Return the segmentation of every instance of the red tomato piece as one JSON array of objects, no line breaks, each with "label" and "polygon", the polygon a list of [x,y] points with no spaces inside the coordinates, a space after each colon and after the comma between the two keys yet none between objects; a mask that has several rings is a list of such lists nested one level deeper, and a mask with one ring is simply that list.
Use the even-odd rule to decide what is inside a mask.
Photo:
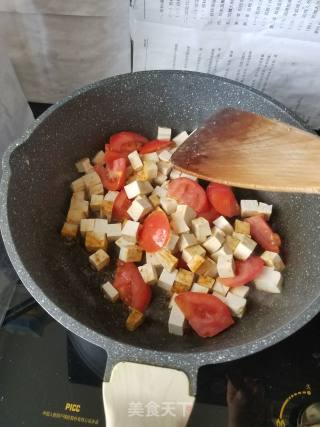
[{"label": "red tomato piece", "polygon": [[119,292],[121,300],[127,305],[140,311],[140,312],[144,312],[150,303],[151,297],[151,291],[150,286],[145,283],[138,269],[134,263],[126,262],[119,261],[117,267],[114,281],[113,285]]},{"label": "red tomato piece", "polygon": [[167,243],[169,239],[170,235],[170,224],[168,219],[165,213],[160,211],[154,211],[148,215],[144,221],[139,234],[139,244],[142,248],[144,250],[148,252],[155,252],[164,247]]},{"label": "red tomato piece", "polygon": [[202,217],[206,219],[210,223],[219,217],[220,215],[210,204],[210,208],[208,205],[208,209],[199,213],[198,212],[198,217]]},{"label": "red tomato piece", "polygon": [[224,303],[214,296],[208,294],[193,292],[184,292],[176,296],[175,301],[184,314],[190,325],[199,336],[204,337],[213,337],[234,324],[234,322],[229,309]]},{"label": "red tomato piece", "polygon": [[94,167],[96,171],[99,175],[101,179],[104,188],[108,190],[114,191],[122,189],[125,184],[126,176],[126,159],[122,158],[114,160],[111,167],[107,165],[106,167],[98,165]]},{"label": "red tomato piece", "polygon": [[110,167],[112,167],[114,159],[115,160],[116,160],[120,158],[126,158],[126,163],[128,166],[129,162],[129,161],[127,157],[127,154],[116,151],[111,151],[108,143],[105,146],[105,160],[106,164]]},{"label": "red tomato piece", "polygon": [[168,189],[168,193],[169,197],[175,198],[180,204],[186,204],[193,208],[198,215],[201,212],[206,210],[208,206],[206,194],[204,189],[196,182],[188,178],[177,178],[169,182]]},{"label": "red tomato piece", "polygon": [[148,142],[148,139],[141,135],[137,133],[129,131],[124,131],[115,134],[111,136],[109,142],[111,151],[116,151],[128,154],[133,151],[138,150],[146,143]]},{"label": "red tomato piece", "polygon": [[158,151],[163,149],[167,147],[172,144],[172,142],[168,140],[153,140],[144,144],[139,150],[140,154],[145,154]]},{"label": "red tomato piece", "polygon": [[244,220],[250,224],[250,233],[255,241],[266,250],[278,253],[280,249],[281,243],[281,239],[279,235],[273,231],[267,222],[263,215],[256,215]]},{"label": "red tomato piece", "polygon": [[247,260],[243,261],[237,260],[235,262],[236,269],[235,273],[235,277],[231,278],[218,278],[224,285],[231,287],[243,286],[250,282],[256,278],[260,275],[264,267],[264,262],[260,257],[256,256],[250,256]]},{"label": "red tomato piece", "polygon": [[207,188],[207,194],[209,201],[214,208],[222,215],[228,217],[232,217],[240,214],[240,209],[239,205],[231,188],[225,185],[216,183],[210,183]]},{"label": "red tomato piece", "polygon": [[122,189],[117,196],[114,202],[112,212],[112,216],[113,220],[118,221],[122,221],[129,218],[129,216],[127,213],[127,211],[131,205],[132,202],[129,200],[124,189]]}]

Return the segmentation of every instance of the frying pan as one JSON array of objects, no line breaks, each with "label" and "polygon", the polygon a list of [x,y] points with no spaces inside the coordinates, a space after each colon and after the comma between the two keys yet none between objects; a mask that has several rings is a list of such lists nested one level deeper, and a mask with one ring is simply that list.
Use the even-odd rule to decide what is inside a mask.
[{"label": "frying pan", "polygon": [[226,79],[200,73],[176,71],[151,71],[118,76],[89,85],[51,107],[7,151],[3,160],[3,175],[1,183],[1,230],[8,254],[22,281],[33,296],[54,318],[74,333],[106,350],[108,357],[105,373],[104,396],[108,426],[129,425],[184,425],[188,416],[148,417],[128,416],[128,406],[131,401],[146,402],[154,400],[192,402],[196,389],[197,370],[202,365],[230,361],[259,351],[287,337],[315,316],[319,310],[320,289],[318,283],[320,272],[318,257],[320,252],[319,225],[319,196],[309,195],[240,191],[237,196],[258,199],[274,205],[273,225],[283,238],[284,255],[287,266],[284,289],[282,295],[271,295],[251,290],[248,311],[244,318],[233,327],[216,337],[204,340],[192,333],[179,337],[168,334],[167,325],[168,317],[167,298],[158,290],[146,322],[133,333],[126,331],[124,325],[127,314],[122,305],[109,303],[101,296],[100,285],[110,278],[111,272],[95,273],[88,266],[88,255],[79,244],[67,245],[62,241],[59,232],[64,221],[70,197],[69,184],[76,176],[74,164],[81,157],[95,155],[110,135],[121,130],[133,130],[154,138],[157,125],[171,127],[176,132],[194,129],[214,112],[226,107],[236,107],[281,120],[302,128],[304,124],[284,107],[258,92]]}]

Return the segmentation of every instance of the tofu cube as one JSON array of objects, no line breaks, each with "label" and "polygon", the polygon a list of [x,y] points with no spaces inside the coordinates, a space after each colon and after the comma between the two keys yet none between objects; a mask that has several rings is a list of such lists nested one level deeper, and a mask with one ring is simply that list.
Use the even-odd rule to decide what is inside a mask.
[{"label": "tofu cube", "polygon": [[166,249],[161,249],[160,251],[156,252],[156,256],[158,261],[166,271],[172,272],[176,267],[178,262],[178,260],[171,252]]},{"label": "tofu cube", "polygon": [[158,208],[156,207],[160,206],[160,199],[156,194],[152,193],[149,197],[149,200],[153,207],[154,208]]},{"label": "tofu cube", "polygon": [[234,251],[234,257],[240,260],[245,260],[249,258],[249,257],[253,252],[257,245],[257,244],[254,240],[249,237],[245,235],[245,239],[244,239],[238,243]]},{"label": "tofu cube", "polygon": [[181,252],[186,248],[197,244],[198,242],[194,234],[192,233],[182,233],[180,236],[178,244],[178,248]]},{"label": "tofu cube", "polygon": [[[237,247],[240,242],[240,239],[238,239],[235,237],[235,233],[234,232],[232,236],[227,235],[229,236],[226,237],[226,243],[230,249],[232,253],[234,253]],[[242,235],[240,236],[244,236],[246,235]],[[241,233],[236,233],[239,234]]]},{"label": "tofu cube", "polygon": [[75,192],[84,191],[85,189],[85,183],[83,177],[81,177],[75,180],[71,183],[71,189],[75,194]]},{"label": "tofu cube", "polygon": [[189,266],[190,271],[194,273],[198,271],[200,267],[204,264],[205,260],[205,258],[201,256],[197,255],[196,254],[188,264],[187,262],[188,268]]},{"label": "tofu cube", "polygon": [[261,256],[261,257],[267,266],[272,267],[277,271],[281,272],[285,269],[285,265],[282,260],[279,254],[274,252],[269,251],[265,251]]},{"label": "tofu cube", "polygon": [[226,304],[229,308],[233,316],[238,318],[242,318],[245,312],[247,301],[246,299],[242,297],[229,292],[226,296]]},{"label": "tofu cube", "polygon": [[107,242],[106,235],[103,233],[99,233],[92,231],[88,231],[85,235],[85,247],[88,252],[92,253],[97,251],[100,249],[107,250]]},{"label": "tofu cube", "polygon": [[158,169],[161,174],[168,176],[168,173],[169,175],[171,171],[173,166],[171,162],[164,161],[160,160],[158,164]]},{"label": "tofu cube", "polygon": [[87,216],[87,215],[83,210],[83,209],[70,208],[67,215],[66,222],[70,224],[74,224],[79,225],[82,219],[86,218]]},{"label": "tofu cube", "polygon": [[166,127],[158,127],[157,136],[157,138],[155,139],[162,140],[171,140],[171,129]]},{"label": "tofu cube", "polygon": [[146,263],[149,263],[153,265],[156,269],[159,274],[162,271],[163,267],[161,263],[159,261],[157,257],[157,254],[155,253],[146,252]]},{"label": "tofu cube", "polygon": [[74,240],[76,239],[79,227],[79,225],[75,224],[70,224],[66,222],[65,222],[62,228],[61,232],[61,236],[66,239],[69,240]]},{"label": "tofu cube", "polygon": [[93,170],[93,166],[92,166],[89,158],[82,158],[75,164],[76,168],[79,173],[87,173]]},{"label": "tofu cube", "polygon": [[191,222],[191,228],[198,241],[201,243],[205,241],[209,235],[210,237],[211,235],[211,231],[209,223],[205,218],[200,217],[193,219]]},{"label": "tofu cube", "polygon": [[158,286],[168,292],[172,290],[171,289],[175,281],[176,277],[178,273],[178,269],[177,271],[176,269],[171,272],[167,271],[168,270],[163,269],[158,280]]},{"label": "tofu cube", "polygon": [[224,285],[219,279],[217,279],[213,287],[213,291],[218,293],[222,295],[222,296],[226,296],[229,291],[230,288],[229,287]]},{"label": "tofu cube", "polygon": [[184,204],[179,204],[181,205],[177,205],[177,209],[175,215],[180,218],[190,227],[191,225],[191,221],[197,216],[195,211],[189,206]]},{"label": "tofu cube", "polygon": [[113,203],[114,203],[114,202],[119,194],[119,191],[108,191],[104,197],[105,202],[106,201],[109,201]]},{"label": "tofu cube", "polygon": [[171,231],[169,240],[165,247],[167,250],[173,253],[175,253],[177,250],[177,244],[179,240],[179,236],[176,234],[172,232]]},{"label": "tofu cube", "polygon": [[259,209],[258,202],[257,200],[241,200],[240,203],[241,213],[241,217],[244,218],[256,215],[259,213]]},{"label": "tofu cube", "polygon": [[251,236],[250,235],[250,223],[249,223],[236,219],[235,222],[235,232],[247,235]]},{"label": "tofu cube", "polygon": [[131,246],[120,247],[119,258],[120,260],[126,262],[141,262],[143,253],[141,248],[137,245],[133,245]]},{"label": "tofu cube", "polygon": [[127,155],[132,168],[134,171],[138,171],[143,169],[143,163],[139,155],[138,150],[137,152],[136,150]]},{"label": "tofu cube", "polygon": [[180,133],[175,137],[174,136],[173,140],[176,144],[178,146],[182,145],[188,137],[188,133],[185,131],[184,131]]},{"label": "tofu cube", "polygon": [[173,302],[168,322],[168,329],[170,334],[178,335],[179,336],[183,336],[184,331],[186,323],[186,320],[184,315],[182,311],[178,306],[174,300]]},{"label": "tofu cube", "polygon": [[213,288],[215,281],[215,279],[209,276],[205,276],[201,275],[198,277],[197,283],[202,286],[208,288],[208,290],[211,290]]},{"label": "tofu cube", "polygon": [[217,261],[219,256],[222,255],[232,255],[233,253],[228,244],[226,242],[219,250],[209,255],[216,263]]},{"label": "tofu cube", "polygon": [[89,187],[87,191],[88,191],[89,196],[93,195],[94,194],[99,194],[103,195],[104,193],[104,189],[102,183],[98,183],[100,184],[91,185],[93,186]]},{"label": "tofu cube", "polygon": [[224,236],[222,235],[216,234],[218,235],[213,235],[203,242],[203,245],[206,250],[211,254],[212,254],[219,250],[224,242]]},{"label": "tofu cube", "polygon": [[146,264],[138,267],[138,268],[143,279],[145,283],[149,284],[150,285],[154,285],[157,283],[158,277],[156,269],[152,264],[147,264],[149,263]]},{"label": "tofu cube", "polygon": [[272,212],[272,210],[273,206],[262,202],[259,202],[258,209],[259,213],[264,215],[268,221],[270,219]]},{"label": "tofu cube", "polygon": [[171,296],[168,306],[169,310],[170,310],[172,309],[175,298],[178,294],[174,293],[171,295]]},{"label": "tofu cube", "polygon": [[90,208],[92,212],[96,213],[100,213],[100,211],[102,204],[104,198],[103,195],[99,195],[93,194],[91,197],[90,204]]},{"label": "tofu cube", "polygon": [[182,293],[190,291],[190,287],[189,286],[176,281],[175,281],[171,289],[171,293],[179,294]]},{"label": "tofu cube", "polygon": [[131,218],[135,221],[139,221],[149,213],[151,212],[153,208],[151,204],[146,196],[141,196],[143,197],[136,198],[132,203],[127,212]]},{"label": "tofu cube", "polygon": [[194,283],[191,288],[191,292],[192,292],[208,293],[209,291],[210,290],[206,287],[201,285],[202,284]]},{"label": "tofu cube", "polygon": [[119,238],[115,241],[115,244],[120,248],[131,246],[133,245],[133,244],[132,240],[129,239],[125,237],[121,237]]},{"label": "tofu cube", "polygon": [[171,215],[171,219],[170,224],[172,229],[178,234],[186,233],[191,230],[190,229],[189,227],[183,219],[182,220],[180,216],[177,216],[176,212]]},{"label": "tofu cube", "polygon": [[[216,277],[218,273],[217,270],[217,266],[216,262],[209,258],[210,257],[205,257],[205,261],[204,262],[197,271],[197,275],[198,274],[201,276],[205,276],[205,277],[209,276],[210,278],[214,278]],[[200,283],[199,280],[198,278],[198,283]]]},{"label": "tofu cube", "polygon": [[155,179],[154,177],[154,183],[158,185],[162,185],[167,179],[167,176],[161,173],[158,173],[156,177]]},{"label": "tofu cube", "polygon": [[166,197],[168,192],[167,193],[167,189],[160,186],[156,186],[154,189],[154,190],[152,194],[153,196],[153,194],[158,196],[159,198]]},{"label": "tofu cube", "polygon": [[84,237],[86,232],[94,231],[95,219],[81,219],[80,226],[80,234]]},{"label": "tofu cube", "polygon": [[232,226],[222,215],[215,220],[214,219],[213,223],[217,228],[221,230],[227,235],[231,235],[233,232],[234,231]]},{"label": "tofu cube", "polygon": [[158,173],[158,166],[156,162],[146,160],[144,161],[143,162],[143,169],[138,172],[137,171],[136,178],[139,181],[149,181],[157,177]]},{"label": "tofu cube", "polygon": [[108,265],[110,261],[110,257],[109,256],[103,249],[100,249],[96,251],[96,252],[89,256],[89,261],[95,270],[100,271]]},{"label": "tofu cube", "polygon": [[111,301],[112,302],[116,302],[119,298],[119,293],[117,289],[108,281],[102,285],[102,290],[105,298]]},{"label": "tofu cube", "polygon": [[186,286],[188,289],[188,291],[191,287],[193,282],[194,277],[194,273],[188,270],[182,268],[178,268],[178,273],[176,277],[175,282],[179,283]]},{"label": "tofu cube", "polygon": [[136,309],[132,309],[130,312],[130,313],[126,320],[126,326],[127,330],[132,331],[136,330],[139,326],[143,323],[144,317],[143,313],[142,313]]},{"label": "tofu cube", "polygon": [[182,257],[184,261],[188,264],[195,256],[196,255],[203,257],[205,256],[206,252],[204,248],[200,245],[194,245],[183,249],[182,253]]},{"label": "tofu cube", "polygon": [[230,292],[233,294],[241,297],[244,298],[248,295],[250,288],[251,287],[245,286],[236,286],[238,287],[234,287],[230,288]]},{"label": "tofu cube", "polygon": [[108,224],[106,228],[106,232],[108,240],[113,241],[117,240],[117,239],[121,238],[122,232],[122,227],[121,223],[116,223],[112,224]]},{"label": "tofu cube", "polygon": [[170,161],[173,153],[167,149],[162,150],[159,154],[159,158],[161,161],[168,162]]},{"label": "tofu cube", "polygon": [[257,277],[254,281],[255,287],[259,290],[266,292],[273,293],[281,293],[282,289],[283,279],[282,274],[278,271],[275,270],[271,267],[264,267],[264,268],[260,276]]},{"label": "tofu cube", "polygon": [[138,181],[136,180],[132,182],[123,187],[129,199],[132,199],[140,195],[145,195],[150,193],[153,191],[153,187],[151,185],[148,181]]},{"label": "tofu cube", "polygon": [[176,212],[177,206],[177,202],[175,199],[167,197],[164,197],[160,198],[160,205],[167,215],[170,215]]},{"label": "tofu cube", "polygon": [[223,278],[234,277],[235,275],[235,267],[234,260],[232,255],[219,255],[217,263],[217,267],[218,275]]},{"label": "tofu cube", "polygon": [[97,173],[98,172],[93,171],[93,172],[88,173],[83,176],[84,184],[87,191],[90,196],[93,194],[102,194],[104,193],[103,188],[100,177]]},{"label": "tofu cube", "polygon": [[143,154],[141,157],[143,161],[147,161],[146,160],[157,163],[159,162],[159,158],[157,152],[153,152],[151,153]]},{"label": "tofu cube", "polygon": [[78,191],[73,193],[71,199],[71,204],[74,201],[81,201],[85,200],[86,196],[85,198],[85,192],[83,189],[82,191]]},{"label": "tofu cube", "polygon": [[131,242],[135,243],[137,239],[137,235],[139,227],[140,227],[140,223],[135,221],[127,220],[124,225],[122,229],[122,236],[127,238],[127,239],[133,241]]},{"label": "tofu cube", "polygon": [[170,174],[170,178],[171,180],[176,179],[181,177],[181,171],[178,170],[173,168]]},{"label": "tofu cube", "polygon": [[105,163],[105,152],[101,150],[99,152],[98,151],[92,160],[92,163],[95,165],[103,166]]},{"label": "tofu cube", "polygon": [[94,227],[93,231],[96,233],[101,234],[105,234],[107,233],[108,225],[108,221],[105,219],[96,218],[94,222]]}]

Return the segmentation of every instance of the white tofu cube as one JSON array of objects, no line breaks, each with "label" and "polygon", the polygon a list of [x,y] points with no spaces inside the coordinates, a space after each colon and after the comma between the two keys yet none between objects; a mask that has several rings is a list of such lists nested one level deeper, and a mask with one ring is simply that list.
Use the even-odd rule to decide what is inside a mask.
[{"label": "white tofu cube", "polygon": [[90,203],[90,207],[91,211],[97,214],[98,213],[100,213],[100,211],[104,197],[103,199],[103,195],[99,195],[93,194],[91,197]]},{"label": "white tofu cube", "polygon": [[158,280],[158,286],[168,292],[170,291],[175,281],[176,277],[178,273],[178,269],[177,271],[176,269],[171,272],[167,271],[168,270],[163,269]]},{"label": "white tofu cube", "polygon": [[87,173],[93,170],[93,166],[92,166],[89,158],[84,158],[80,160],[75,164],[75,165],[78,172],[81,173]]},{"label": "white tofu cube", "polygon": [[204,257],[206,253],[205,249],[200,245],[194,245],[183,249],[182,253],[182,257],[185,262],[187,263],[191,262],[194,256],[197,255]]},{"label": "white tofu cube", "polygon": [[156,186],[153,191],[152,195],[156,195],[160,198],[166,197],[167,195],[167,189],[163,187],[159,186]]},{"label": "white tofu cube", "polygon": [[162,150],[159,154],[159,158],[161,161],[168,162],[170,161],[173,153],[167,149]]},{"label": "white tofu cube", "polygon": [[162,140],[171,140],[171,129],[166,127],[158,127],[157,138],[155,139]]},{"label": "white tofu cube", "polygon": [[104,197],[104,200],[107,201],[114,202],[118,195],[119,195],[119,191],[108,191]]},{"label": "white tofu cube", "polygon": [[183,131],[173,138],[173,140],[176,144],[178,146],[182,145],[188,137],[188,133],[185,131]]},{"label": "white tofu cube", "polygon": [[132,168],[134,171],[138,171],[143,169],[143,163],[139,155],[138,150],[137,152],[136,150],[127,155]]},{"label": "white tofu cube", "polygon": [[188,226],[189,228],[191,225],[191,221],[197,216],[195,211],[189,206],[185,204],[179,204],[181,205],[177,205],[177,209],[175,214],[173,214],[177,216],[175,217],[180,217]]},{"label": "white tofu cube", "polygon": [[176,303],[174,301],[171,309],[168,324],[169,333],[174,335],[183,336],[184,331],[185,327],[186,321],[185,317],[183,313]]},{"label": "white tofu cube", "polygon": [[210,255],[210,256],[213,260],[217,262],[219,256],[222,255],[233,255],[233,253],[229,246],[225,243],[219,250],[211,254]]},{"label": "white tofu cube", "polygon": [[176,234],[172,232],[171,231],[169,240],[166,246],[165,247],[167,250],[173,252],[171,253],[175,253],[176,252],[178,248],[177,249],[177,244],[179,240],[179,236]]},{"label": "white tofu cube", "polygon": [[162,185],[167,179],[167,175],[160,173],[158,173],[156,177],[154,179],[154,183],[158,185]]},{"label": "white tofu cube", "polygon": [[254,280],[255,287],[259,290],[271,293],[281,293],[282,289],[283,279],[282,274],[278,271],[275,270],[271,267],[264,267],[263,271],[262,271],[261,275]]},{"label": "white tofu cube", "polygon": [[235,275],[235,267],[234,260],[232,255],[220,255],[218,258],[217,265],[218,275],[223,278],[234,277]]},{"label": "white tofu cube", "polygon": [[217,279],[213,287],[213,291],[218,293],[222,295],[222,296],[226,296],[229,291],[230,288],[229,287],[224,285],[219,279]]},{"label": "white tofu cube", "polygon": [[136,198],[132,203],[127,212],[131,218],[135,221],[139,221],[149,213],[153,210],[153,208],[150,202],[146,196],[141,196],[143,197]]},{"label": "white tofu cube", "polygon": [[240,203],[241,213],[241,217],[244,218],[256,215],[259,213],[259,209],[258,202],[257,200],[241,200]]},{"label": "white tofu cube", "polygon": [[129,239],[125,237],[122,237],[118,238],[115,242],[115,243],[119,248],[126,247],[134,245],[133,244],[132,240]]},{"label": "white tofu cube", "polygon": [[181,177],[187,178],[193,180],[193,181],[197,181],[197,177],[193,175],[182,172],[181,175]]},{"label": "white tofu cube", "polygon": [[191,288],[191,292],[192,292],[208,293],[209,291],[210,290],[206,287],[201,285],[202,284],[194,283]]},{"label": "white tofu cube", "polygon": [[162,161],[161,159],[158,164],[158,169],[161,174],[168,176],[168,175],[171,171],[173,166],[171,162]]},{"label": "white tofu cube", "polygon": [[[90,194],[94,194],[92,193],[91,192],[91,188],[93,188],[97,185],[102,184],[101,181],[100,177],[97,172],[93,171],[84,175],[83,178],[85,186],[85,187],[89,192]],[[98,193],[93,193],[96,194]]]},{"label": "white tofu cube", "polygon": [[233,232],[234,231],[232,226],[222,215],[215,220],[213,222],[214,225],[221,230],[227,235],[231,235]]},{"label": "white tofu cube", "polygon": [[145,160],[151,161],[156,163],[159,162],[159,157],[157,152],[153,152],[151,153],[143,154],[141,157],[143,161],[147,161]]},{"label": "white tofu cube", "polygon": [[83,237],[84,237],[85,233],[89,231],[90,232],[94,231],[95,219],[81,219],[80,224],[80,232]]},{"label": "white tofu cube", "polygon": [[105,219],[96,218],[94,222],[94,227],[93,231],[96,233],[101,234],[107,234],[108,225],[108,221]]},{"label": "white tofu cube", "polygon": [[212,294],[213,296],[217,298],[225,304],[227,305],[226,302],[226,297],[221,294],[217,292],[213,291]]},{"label": "white tofu cube", "polygon": [[117,289],[108,281],[102,285],[102,290],[104,294],[105,298],[113,302],[116,302],[119,298],[119,293]]},{"label": "white tofu cube", "polygon": [[156,252],[156,256],[159,262],[165,270],[171,272],[176,268],[178,261],[178,260],[171,252],[166,249],[161,249],[160,251]]},{"label": "white tofu cube", "polygon": [[137,235],[140,224],[140,223],[135,221],[127,220],[124,225],[122,229],[122,236],[135,243],[137,239]]},{"label": "white tofu cube", "polygon": [[230,309],[231,312],[233,316],[238,318],[242,318],[245,312],[247,301],[246,299],[242,297],[229,292],[226,297],[226,304]]},{"label": "white tofu cube", "polygon": [[250,290],[250,287],[248,286],[236,286],[238,287],[234,287],[230,288],[230,292],[235,295],[239,296],[243,298],[245,298],[248,294]]},{"label": "white tofu cube", "polygon": [[153,189],[152,185],[147,181],[137,181],[135,180],[123,187],[129,199],[132,199],[140,195],[150,194],[153,190]]},{"label": "white tofu cube", "polygon": [[125,262],[140,262],[142,258],[143,253],[141,248],[140,247],[136,245],[132,245],[132,246],[121,247],[120,250],[119,255],[119,259]]},{"label": "white tofu cube", "polygon": [[90,264],[94,267],[95,270],[100,271],[108,265],[110,261],[110,257],[109,256],[103,249],[100,249],[96,251],[96,252],[89,256],[89,260]]},{"label": "white tofu cube", "polygon": [[259,202],[258,209],[259,213],[264,215],[267,219],[268,220],[270,219],[272,212],[273,205],[269,205],[265,203],[261,202]]},{"label": "white tofu cube", "polygon": [[224,242],[224,236],[222,235],[216,234],[218,235],[213,235],[203,242],[203,245],[207,251],[211,254],[212,254],[219,250]]},{"label": "white tofu cube", "polygon": [[152,264],[144,264],[146,265],[139,266],[138,269],[145,283],[152,285],[156,284],[158,277],[156,269]]},{"label": "white tofu cube", "polygon": [[245,235],[244,234],[244,239],[238,243],[234,251],[234,257],[240,260],[245,260],[249,258],[249,257],[253,252],[257,245],[257,243],[252,239]]},{"label": "white tofu cube", "polygon": [[211,235],[211,231],[209,223],[205,218],[200,217],[193,219],[191,222],[191,228],[198,241],[201,243],[205,241],[209,235],[210,237]]},{"label": "white tofu cube", "polygon": [[161,184],[161,188],[164,188],[167,192],[168,190],[169,182],[171,181],[167,180],[165,181]]},{"label": "white tofu cube", "polygon": [[93,160],[92,158],[92,163],[95,165],[103,166],[105,163],[105,152],[101,150],[94,156]]},{"label": "white tofu cube", "polygon": [[176,212],[177,206],[177,202],[175,199],[167,197],[164,197],[160,198],[160,205],[167,215],[170,215]]},{"label": "white tofu cube", "polygon": [[181,177],[181,171],[180,171],[176,169],[172,169],[171,173],[170,174],[170,179],[176,179]]},{"label": "white tofu cube", "polygon": [[154,179],[158,176],[158,172],[159,172],[157,163],[153,161],[149,161],[147,160],[143,162],[143,171],[145,178],[145,180],[150,180]]},{"label": "white tofu cube", "polygon": [[175,298],[178,294],[177,293],[173,293],[170,299],[168,306],[169,310],[170,310],[172,309]]},{"label": "white tofu cube", "polygon": [[108,240],[110,241],[114,241],[122,237],[122,224],[120,223],[115,223],[113,224],[108,224],[106,228],[106,232]]},{"label": "white tofu cube", "polygon": [[178,216],[177,217],[176,212],[171,215],[171,220],[170,224],[172,229],[178,234],[186,233],[190,231],[190,229],[189,227],[183,219],[181,219],[181,216]]},{"label": "white tofu cube", "polygon": [[84,191],[85,189],[85,183],[83,177],[81,177],[75,180],[71,183],[71,190],[74,192]]},{"label": "white tofu cube", "polygon": [[265,251],[261,256],[261,257],[267,266],[272,267],[277,271],[281,272],[285,269],[285,265],[282,260],[279,254],[274,252],[269,251]]},{"label": "white tofu cube", "polygon": [[146,262],[147,264],[151,264],[156,268],[157,272],[163,271],[162,270],[162,265],[159,261],[157,257],[156,253],[154,253],[146,252]]},{"label": "white tofu cube", "polygon": [[198,242],[194,234],[192,233],[182,233],[180,236],[178,246],[180,252],[181,250],[181,252],[186,248],[197,244]]},{"label": "white tofu cube", "polygon": [[[197,271],[197,274],[201,276],[214,278],[216,277],[218,273],[217,270],[217,266],[216,262],[207,257],[205,257],[205,261],[204,262]],[[198,280],[200,283],[200,278]]]}]

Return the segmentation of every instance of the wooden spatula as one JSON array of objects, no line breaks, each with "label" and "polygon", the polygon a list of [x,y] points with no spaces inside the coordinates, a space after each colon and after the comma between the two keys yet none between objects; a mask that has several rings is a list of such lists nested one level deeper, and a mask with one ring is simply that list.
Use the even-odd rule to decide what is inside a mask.
[{"label": "wooden spatula", "polygon": [[287,192],[320,193],[320,138],[312,134],[291,126],[287,124],[248,112],[231,109],[225,109],[212,117],[186,140],[184,144],[173,154],[172,160],[176,168],[203,179],[238,187],[272,191]]}]

